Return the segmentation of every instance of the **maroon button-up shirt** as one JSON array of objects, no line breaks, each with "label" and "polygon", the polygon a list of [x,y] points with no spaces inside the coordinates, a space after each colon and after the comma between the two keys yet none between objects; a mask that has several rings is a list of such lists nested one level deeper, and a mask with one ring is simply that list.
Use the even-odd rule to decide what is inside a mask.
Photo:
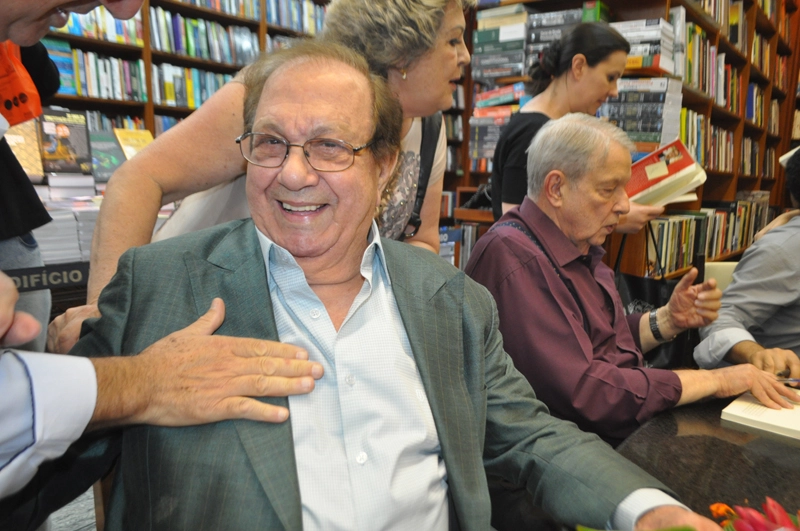
[{"label": "maroon button-up shirt", "polygon": [[[641,313],[625,317],[621,300],[615,287],[613,271],[601,261],[605,250],[593,245],[587,255],[581,255],[578,249],[542,211],[527,197],[521,205],[505,214],[497,223],[512,221],[526,228],[538,239],[547,255],[523,232],[512,226],[495,227],[477,241],[465,273],[489,289],[497,302],[505,348],[518,368],[528,379],[537,395],[558,417],[575,422],[581,429],[596,433],[612,444],[618,443],[655,414],[674,406],[682,395],[679,377],[671,370],[644,368],[638,333]],[[570,282],[579,303],[567,287],[566,282]],[[585,315],[588,331],[583,328]]]}]

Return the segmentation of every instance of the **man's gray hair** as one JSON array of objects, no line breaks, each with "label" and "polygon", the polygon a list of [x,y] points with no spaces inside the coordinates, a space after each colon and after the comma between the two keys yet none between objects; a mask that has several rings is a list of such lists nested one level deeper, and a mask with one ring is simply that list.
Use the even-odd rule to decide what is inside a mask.
[{"label": "man's gray hair", "polygon": [[559,170],[565,174],[567,181],[573,184],[591,171],[601,167],[605,164],[612,141],[633,152],[635,148],[632,142],[624,131],[615,125],[583,113],[570,113],[559,119],[547,122],[534,137],[527,151],[528,196],[535,201],[541,192],[546,177],[551,171]]}]

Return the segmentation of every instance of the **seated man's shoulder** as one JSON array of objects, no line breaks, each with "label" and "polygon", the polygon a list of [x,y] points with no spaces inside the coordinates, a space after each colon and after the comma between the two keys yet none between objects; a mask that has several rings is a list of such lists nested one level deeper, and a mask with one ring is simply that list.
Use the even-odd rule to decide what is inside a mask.
[{"label": "seated man's shoulder", "polygon": [[176,236],[148,244],[139,248],[139,252],[159,254],[164,253],[171,253],[180,254],[187,251],[197,254],[208,254],[222,241],[230,236],[234,236],[242,238],[257,238],[252,230],[252,219],[239,219],[200,230]]},{"label": "seated man's shoulder", "polygon": [[401,275],[407,277],[409,282],[413,282],[424,288],[434,290],[439,286],[450,282],[463,280],[465,284],[465,289],[471,292],[475,290],[488,293],[484,288],[465,275],[464,271],[455,267],[446,260],[428,250],[411,245],[383,238],[382,243],[388,264],[387,263],[393,282]]}]

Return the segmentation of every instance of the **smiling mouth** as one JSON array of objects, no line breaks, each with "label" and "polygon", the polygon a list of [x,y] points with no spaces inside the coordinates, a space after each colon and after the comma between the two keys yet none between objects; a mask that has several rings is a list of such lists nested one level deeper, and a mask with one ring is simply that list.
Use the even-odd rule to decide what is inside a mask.
[{"label": "smiling mouth", "polygon": [[325,205],[306,205],[298,206],[287,204],[289,203],[281,202],[280,203],[283,209],[288,212],[295,212],[302,213],[311,212],[315,212],[321,209]]}]

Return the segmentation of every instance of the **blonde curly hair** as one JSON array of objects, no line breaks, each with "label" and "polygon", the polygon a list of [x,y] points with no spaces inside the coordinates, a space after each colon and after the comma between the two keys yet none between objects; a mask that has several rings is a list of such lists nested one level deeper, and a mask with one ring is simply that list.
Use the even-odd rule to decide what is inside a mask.
[{"label": "blonde curly hair", "polygon": [[333,0],[327,9],[322,38],[340,43],[361,53],[367,60],[372,71],[386,77],[390,68],[406,68],[434,47],[443,21],[445,10],[451,2],[461,9],[475,6],[477,0]]}]

